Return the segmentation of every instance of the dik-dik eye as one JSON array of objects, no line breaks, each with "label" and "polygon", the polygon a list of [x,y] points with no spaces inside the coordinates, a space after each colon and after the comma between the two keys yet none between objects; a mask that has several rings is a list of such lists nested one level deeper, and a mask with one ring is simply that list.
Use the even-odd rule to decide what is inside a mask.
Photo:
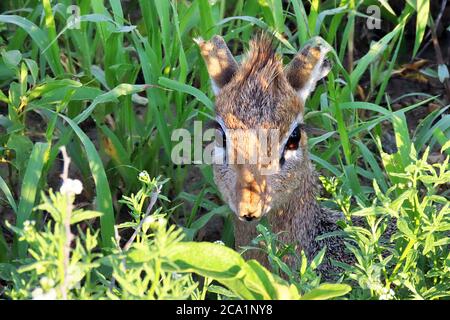
[{"label": "dik-dik eye", "polygon": [[298,125],[291,134],[285,146],[285,151],[288,150],[296,150],[298,149],[301,136],[301,130],[300,125]]},{"label": "dik-dik eye", "polygon": [[285,163],[287,154],[289,152],[291,153],[296,151],[299,147],[301,135],[301,124],[299,124],[292,132],[287,141],[284,147],[284,149],[282,155],[280,159],[280,164],[281,166]]}]

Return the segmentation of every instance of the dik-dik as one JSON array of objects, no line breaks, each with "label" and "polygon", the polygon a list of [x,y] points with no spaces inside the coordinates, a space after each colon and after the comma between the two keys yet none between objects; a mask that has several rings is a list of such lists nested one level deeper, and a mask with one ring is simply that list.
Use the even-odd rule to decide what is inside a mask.
[{"label": "dik-dik", "polygon": [[[330,258],[343,261],[344,249],[342,241],[334,236],[317,242],[316,236],[339,229],[335,222],[340,218],[338,214],[320,207],[316,200],[319,185],[316,173],[308,155],[307,138],[303,123],[305,101],[314,89],[318,81],[326,76],[330,69],[330,63],[326,58],[327,48],[318,42],[301,50],[284,69],[281,57],[276,54],[270,37],[263,34],[251,40],[249,50],[239,65],[220,36],[215,36],[210,40],[196,39],[208,70],[216,97],[215,106],[217,126],[222,137],[224,159],[223,163],[213,163],[214,179],[224,199],[235,213],[235,245],[237,249],[249,245],[251,240],[257,236],[256,227],[259,219],[266,215],[272,231],[276,233],[282,232],[280,238],[283,242],[297,245],[298,252],[303,249],[310,259],[325,245],[327,246],[327,258],[322,267],[323,274],[327,277],[334,268],[330,265]],[[278,134],[276,143],[277,147],[263,149],[258,146],[262,143],[253,135],[246,136],[241,133],[262,130],[275,130]],[[246,258],[254,258],[267,265],[265,258],[258,249],[246,252]],[[259,162],[262,151],[267,152],[273,161],[266,163]],[[295,268],[295,261],[292,257],[287,259],[288,264]],[[229,161],[235,159],[256,159],[256,161]]]}]

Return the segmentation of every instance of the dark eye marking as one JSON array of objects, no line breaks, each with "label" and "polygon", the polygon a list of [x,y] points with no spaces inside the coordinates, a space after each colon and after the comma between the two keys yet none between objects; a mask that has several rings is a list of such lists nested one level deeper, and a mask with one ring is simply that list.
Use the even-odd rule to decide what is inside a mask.
[{"label": "dark eye marking", "polygon": [[284,149],[287,150],[296,150],[298,149],[301,136],[301,129],[299,124],[293,131],[287,141]]},{"label": "dark eye marking", "polygon": [[282,166],[285,162],[285,152],[291,150],[291,151],[296,150],[299,148],[300,141],[303,128],[303,124],[298,124],[296,128],[293,130],[286,143],[281,157],[280,160],[280,165]]},{"label": "dark eye marking", "polygon": [[214,125],[216,132],[216,144],[220,147],[224,147],[222,148],[226,149],[226,135],[221,125],[217,122],[215,122]]}]

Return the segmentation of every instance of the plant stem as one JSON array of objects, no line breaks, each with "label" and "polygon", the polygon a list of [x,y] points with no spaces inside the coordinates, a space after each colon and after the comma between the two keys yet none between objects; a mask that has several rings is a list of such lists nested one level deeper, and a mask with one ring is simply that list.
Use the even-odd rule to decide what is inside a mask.
[{"label": "plant stem", "polygon": [[161,190],[161,186],[158,186],[155,192],[153,192],[151,197],[150,202],[145,213],[144,217],[141,219],[139,224],[132,235],[123,248],[123,251],[127,251],[134,241],[142,227],[143,224],[145,220],[149,215],[151,213],[152,209],[155,204],[159,194]]},{"label": "plant stem", "polygon": [[[64,231],[65,239],[63,249],[63,280],[61,284],[61,291],[63,300],[67,300],[67,295],[69,275],[70,253],[71,246],[71,242],[73,237],[71,233],[70,226],[71,216],[73,208],[73,205],[69,195],[65,195],[66,201],[66,212],[63,223],[64,225]],[[62,153],[64,162],[63,171],[61,178],[65,181],[68,179],[69,167],[71,160],[67,153],[66,149],[63,145],[60,149]]]}]

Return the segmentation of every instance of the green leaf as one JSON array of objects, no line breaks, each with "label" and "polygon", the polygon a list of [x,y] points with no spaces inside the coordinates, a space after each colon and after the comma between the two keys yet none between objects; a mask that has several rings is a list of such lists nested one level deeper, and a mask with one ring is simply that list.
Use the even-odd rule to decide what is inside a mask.
[{"label": "green leaf", "polygon": [[313,259],[310,264],[310,266],[312,270],[316,270],[318,266],[322,263],[323,259],[325,256],[325,255],[327,248],[325,245],[316,255]]},{"label": "green leaf", "polygon": [[269,272],[257,262],[253,260],[247,262],[235,251],[223,245],[203,242],[182,242],[166,255],[174,262],[177,267],[174,271],[179,272],[193,272],[216,280],[224,285],[234,293],[244,299],[272,299],[276,298],[287,299],[295,299],[299,297],[298,292],[294,287],[290,287],[285,281]]},{"label": "green leaf", "polygon": [[116,87],[110,91],[101,95],[96,97],[89,107],[84,110],[74,120],[76,124],[79,124],[87,119],[93,111],[98,104],[103,103],[109,102],[116,101],[118,97],[126,95],[130,95],[136,93],[141,92],[145,90],[150,86],[146,85],[137,85],[125,84],[121,84]]},{"label": "green leaf", "polygon": [[334,16],[343,12],[347,11],[349,5],[345,5],[343,6],[331,9],[321,11],[319,14],[315,24],[314,33],[315,35],[319,35],[321,27],[322,27],[324,19],[328,16]]},{"label": "green leaf", "polygon": [[361,199],[366,199],[366,197],[362,190],[361,186],[360,181],[357,176],[356,169],[357,168],[353,165],[348,165],[344,166],[344,172],[349,186],[352,191],[353,195],[358,197]]},{"label": "green leaf", "polygon": [[429,233],[426,238],[425,241],[424,249],[423,250],[423,254],[425,255],[434,248],[435,243],[435,239],[433,235],[433,233]]},{"label": "green leaf", "polygon": [[13,281],[13,279],[12,275],[17,273],[17,268],[15,265],[7,263],[0,263],[0,279],[1,279],[5,281]]},{"label": "green leaf", "polygon": [[1,101],[8,104],[10,103],[9,100],[9,99],[0,89],[0,101]]},{"label": "green leaf", "polygon": [[[42,29],[41,29],[32,22],[22,17],[15,15],[0,15],[0,23],[6,23],[13,24],[18,26],[28,33],[33,40],[38,46],[42,52],[43,52],[49,43],[48,37]],[[46,59],[52,70],[55,74],[59,74],[63,72],[60,62],[60,57],[54,56],[54,51],[51,51],[43,53]]]},{"label": "green leaf", "polygon": [[[22,184],[20,201],[18,205],[16,227],[18,228],[22,228],[25,221],[30,218],[31,213],[35,204],[36,200],[37,191],[43,168],[47,160],[50,147],[49,143],[42,143],[38,142],[34,146],[27,166]],[[26,250],[27,246],[25,242],[19,242],[16,235],[14,243],[15,252],[23,259],[26,255]]]},{"label": "green leaf", "polygon": [[373,152],[372,152],[368,149],[366,145],[359,141],[354,142],[356,143],[356,144],[359,148],[364,158],[368,163],[373,171],[374,174],[378,183],[383,190],[385,192],[388,188],[383,173],[377,161],[374,156]]},{"label": "green leaf", "polygon": [[403,217],[401,218],[399,218],[397,222],[397,226],[400,231],[410,239],[416,239],[416,235],[414,233],[410,228],[408,224],[408,221]]},{"label": "green leaf", "polygon": [[[44,14],[45,16],[44,23],[45,27],[44,29],[47,33],[49,41],[48,39],[53,58],[57,58],[53,62],[57,68],[57,72],[55,72],[58,76],[64,72],[60,57],[60,50],[57,42],[56,41],[56,37],[57,39],[55,20],[53,14],[52,6],[50,0],[42,0]],[[43,52],[44,54],[46,50],[44,48]]]},{"label": "green leaf", "polygon": [[313,289],[301,297],[301,300],[322,300],[336,298],[344,295],[351,291],[351,286],[344,284],[332,284],[324,283],[318,287]]},{"label": "green leaf", "polygon": [[244,259],[235,251],[227,247],[222,245],[204,242],[184,242],[177,245],[176,249],[170,253],[171,258],[181,270],[197,272],[206,277],[211,277],[218,280],[225,279],[229,279],[237,277],[242,270],[242,267],[245,263]]},{"label": "green leaf", "polygon": [[25,171],[27,163],[28,163],[33,146],[32,142],[27,136],[18,134],[11,134],[6,145],[7,148],[14,150],[15,156],[12,162],[16,167],[19,171],[22,176]]},{"label": "green leaf", "polygon": [[221,286],[214,285],[210,285],[208,288],[208,292],[215,293],[219,295],[230,298],[237,298],[237,296],[231,291]]},{"label": "green leaf", "polygon": [[308,25],[308,18],[303,3],[300,1],[294,0],[290,0],[294,10],[298,32],[298,36],[300,44],[304,44],[308,38],[308,34],[310,37],[310,31]]},{"label": "green leaf", "polygon": [[244,281],[248,287],[251,290],[262,294],[264,299],[278,299],[278,294],[276,288],[276,281],[274,281],[273,276],[269,271],[260,265],[260,263],[255,260],[249,260],[244,268],[250,269],[247,273],[249,276],[244,279]]},{"label": "green leaf", "polygon": [[389,4],[387,0],[379,0],[378,2],[390,13],[394,16],[396,16],[396,13],[395,12]]},{"label": "green leaf", "polygon": [[448,142],[445,142],[441,149],[441,152],[445,151],[450,148],[450,140],[446,141]]},{"label": "green leaf", "polygon": [[414,58],[419,48],[424,36],[428,20],[430,8],[430,1],[428,0],[416,0],[416,8],[415,8],[417,12],[416,29],[416,35],[414,45],[413,54]]},{"label": "green leaf", "polygon": [[17,213],[17,207],[16,203],[8,186],[2,177],[0,175],[0,190],[2,190],[6,197],[9,203],[9,204],[13,210],[13,211]]},{"label": "green leaf", "polygon": [[34,60],[28,59],[24,59],[25,62],[30,72],[32,80],[32,84],[35,85],[38,79],[38,73],[39,69],[37,64]]},{"label": "green leaf", "polygon": [[114,236],[114,227],[115,217],[112,203],[113,203],[109,184],[102,161],[94,145],[87,135],[83,132],[75,122],[66,116],[59,114],[72,128],[74,130],[84,147],[96,188],[96,208],[103,214],[100,219],[100,223],[102,242],[103,248],[112,248]]},{"label": "green leaf", "polygon": [[71,219],[70,223],[73,224],[79,223],[79,222],[87,220],[96,218],[102,216],[102,213],[97,211],[87,210],[77,210],[72,213]]},{"label": "green leaf", "polygon": [[406,168],[411,162],[410,156],[411,150],[411,140],[409,135],[409,131],[405,115],[403,112],[398,114],[393,114],[392,119],[392,123],[394,127],[396,144],[398,151],[399,155],[400,155],[403,168]]},{"label": "green leaf", "polygon": [[176,91],[187,93],[193,96],[203,103],[206,107],[212,111],[213,111],[214,107],[214,105],[212,101],[201,91],[196,88],[193,87],[186,84],[181,83],[175,80],[169,79],[164,77],[160,77],[158,83],[162,86],[172,89]]},{"label": "green leaf", "polygon": [[69,88],[78,88],[82,86],[80,82],[68,79],[64,79],[60,80],[49,80],[46,82],[32,89],[29,93],[28,97],[29,101],[31,101],[38,98],[43,96],[55,90],[62,88],[68,89]]},{"label": "green leaf", "polygon": [[449,72],[447,66],[444,64],[439,64],[438,67],[438,77],[440,82],[443,83],[445,79],[449,79]]},{"label": "green leaf", "polygon": [[22,59],[22,55],[19,50],[14,50],[10,51],[3,51],[2,54],[3,60],[6,65],[12,67],[17,67]]}]

